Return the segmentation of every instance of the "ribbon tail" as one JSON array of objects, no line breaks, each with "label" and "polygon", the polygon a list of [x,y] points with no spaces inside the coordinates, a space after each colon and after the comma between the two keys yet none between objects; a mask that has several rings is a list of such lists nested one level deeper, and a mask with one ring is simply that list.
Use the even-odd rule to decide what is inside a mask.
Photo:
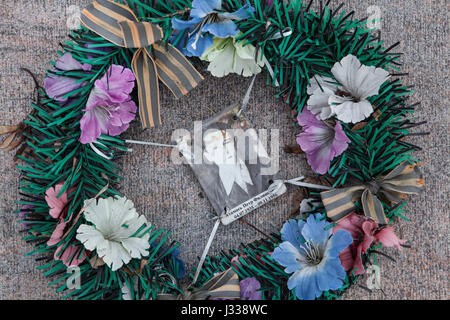
[{"label": "ribbon tail", "polygon": [[233,269],[230,268],[223,272],[215,276],[204,284],[200,289],[196,290],[192,293],[192,300],[217,299],[240,299],[240,291],[239,278]]},{"label": "ribbon tail", "polygon": [[202,75],[196,70],[183,54],[174,47],[172,45],[164,46],[158,43],[155,43],[152,48],[154,54],[158,77],[169,89],[176,98],[180,98],[198,85],[203,79]]},{"label": "ribbon tail", "polygon": [[369,189],[365,189],[361,197],[362,206],[366,217],[370,218],[380,224],[387,224],[388,222],[381,202],[376,196],[371,193]]},{"label": "ribbon tail", "polygon": [[143,128],[153,127],[161,124],[160,113],[159,85],[157,72],[154,60],[145,49],[141,48],[135,52],[131,65],[136,78],[138,91],[139,103],[139,110],[141,121]]}]

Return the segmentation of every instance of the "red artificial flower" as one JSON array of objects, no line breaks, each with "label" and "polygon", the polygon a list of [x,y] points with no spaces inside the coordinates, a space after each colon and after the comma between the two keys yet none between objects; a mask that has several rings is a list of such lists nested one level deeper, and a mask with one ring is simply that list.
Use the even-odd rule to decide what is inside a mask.
[{"label": "red artificial flower", "polygon": [[333,229],[333,233],[336,233],[337,231],[342,229],[348,231],[352,235],[354,242],[340,254],[340,259],[343,266],[346,271],[351,270],[356,275],[363,274],[365,270],[362,264],[361,255],[367,253],[367,251],[373,243],[378,241],[387,247],[396,247],[401,250],[401,246],[406,240],[399,239],[395,234],[392,227],[389,226],[379,230],[379,225],[374,221],[364,216],[352,213],[338,223]]}]

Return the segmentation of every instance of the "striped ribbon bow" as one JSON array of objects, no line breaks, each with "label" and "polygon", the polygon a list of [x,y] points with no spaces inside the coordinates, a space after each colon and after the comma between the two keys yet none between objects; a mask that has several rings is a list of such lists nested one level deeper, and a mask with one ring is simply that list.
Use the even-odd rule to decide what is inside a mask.
[{"label": "striped ribbon bow", "polygon": [[417,165],[411,165],[406,162],[403,162],[384,177],[366,184],[357,186],[321,192],[321,197],[327,213],[327,216],[334,221],[339,221],[356,209],[354,201],[361,200],[362,207],[365,215],[380,224],[388,224],[382,204],[376,195],[384,196],[390,202],[397,203],[406,198],[408,194],[418,194],[425,184]]},{"label": "striped ribbon bow", "polygon": [[[163,31],[158,25],[147,22],[139,22],[132,10],[127,6],[107,0],[96,0],[81,12],[81,22],[85,27],[118,46],[128,48],[137,48],[132,61],[132,68],[137,80],[139,100],[139,109],[142,125],[145,129],[149,126],[153,127],[161,124],[160,113],[159,85],[158,79],[162,81],[170,90],[176,98],[180,98],[196,86],[203,78],[184,56],[184,55],[171,45],[165,46],[159,42],[163,37]],[[150,45],[152,50],[148,51]]]},{"label": "striped ribbon bow", "polygon": [[203,300],[207,299],[211,300],[218,299],[240,299],[240,288],[238,275],[230,268],[230,269],[218,274],[204,284],[201,288],[191,290],[185,290],[184,294],[175,295],[171,294],[159,294],[157,297],[158,300]]}]

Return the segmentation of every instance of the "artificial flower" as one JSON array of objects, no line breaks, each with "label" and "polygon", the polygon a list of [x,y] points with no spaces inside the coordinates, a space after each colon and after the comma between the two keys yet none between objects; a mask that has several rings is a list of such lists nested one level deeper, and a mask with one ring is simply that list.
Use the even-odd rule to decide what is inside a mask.
[{"label": "artificial flower", "polygon": [[64,232],[66,226],[69,221],[64,221],[66,217],[67,213],[67,206],[69,202],[68,197],[68,193],[71,193],[74,189],[69,190],[64,192],[58,197],[60,193],[64,183],[60,183],[48,189],[45,194],[45,199],[50,209],[48,214],[53,218],[59,220],[50,238],[47,242],[47,245],[51,246],[59,243],[62,239]]},{"label": "artificial flower", "polygon": [[36,206],[29,204],[27,204],[22,206],[20,212],[19,211],[19,216],[21,220],[20,222],[23,227],[23,228],[27,229],[29,227],[29,223],[28,223],[22,220],[26,220],[28,214],[32,213],[34,208],[36,207]]},{"label": "artificial flower", "polygon": [[76,238],[84,244],[85,248],[91,251],[97,250],[97,254],[114,272],[125,264],[129,263],[132,258],[140,258],[148,255],[149,243],[149,235],[146,229],[148,229],[148,224],[144,216],[138,214],[135,209],[133,202],[123,197],[110,197],[105,199],[99,199],[98,202],[92,199],[85,201],[85,205],[84,218],[93,225],[82,224],[78,227]]},{"label": "artificial flower", "polygon": [[[87,83],[84,81],[79,82],[79,79],[72,77],[68,77],[63,75],[49,74],[44,81],[44,87],[46,92],[49,97],[57,101],[62,102],[66,102],[69,98],[67,94],[76,90],[84,86]],[[91,65],[87,64],[82,64],[75,60],[70,53],[66,53],[61,56],[55,64],[56,70],[52,70],[53,73],[64,71],[71,71],[80,70],[87,71],[91,70]]]},{"label": "artificial flower", "polygon": [[241,300],[261,300],[262,296],[260,290],[261,286],[259,282],[256,278],[252,277],[248,277],[240,281],[240,290]]},{"label": "artificial flower", "polygon": [[247,4],[235,12],[224,12],[222,8],[222,0],[194,0],[192,3],[192,8],[190,12],[190,20],[187,21],[176,18],[172,18],[172,26],[175,31],[171,41],[178,39],[177,46],[185,56],[195,56],[200,57],[207,48],[213,44],[213,36],[220,38],[234,37],[240,32],[234,21],[236,21],[248,18],[250,12],[254,12],[254,9]]},{"label": "artificial flower", "polygon": [[235,73],[247,77],[260,73],[264,64],[264,59],[260,56],[256,60],[256,49],[253,45],[249,44],[245,46],[232,37],[226,38],[215,38],[213,45],[206,50],[201,57],[201,59],[210,62],[208,68],[212,75],[218,77],[222,77],[231,73]]},{"label": "artificial flower", "polygon": [[343,153],[347,148],[350,141],[343,130],[340,122],[337,120],[335,124],[319,120],[308,109],[304,109],[298,117],[298,121],[303,130],[304,131],[297,136],[297,142],[306,154],[308,162],[312,169],[320,174],[324,174],[328,172],[332,160]]},{"label": "artificial flower", "polygon": [[64,249],[64,244],[60,244],[57,248],[54,254],[54,259],[62,261],[65,266],[70,267],[75,267],[80,265],[87,257],[86,250],[82,250],[84,249],[78,245],[67,245]]},{"label": "artificial flower", "polygon": [[94,59],[100,57],[98,56],[103,56],[108,54],[112,52],[114,47],[102,45],[100,46],[94,43],[87,43],[83,46],[88,49],[96,52],[89,52],[86,56],[87,59]]},{"label": "artificial flower", "polygon": [[321,120],[325,120],[331,118],[334,114],[329,103],[329,98],[336,92],[337,88],[336,81],[330,78],[317,75],[311,78],[311,82],[307,88],[307,94],[310,96],[307,102],[307,109],[316,115],[317,119]]},{"label": "artificial flower", "polygon": [[81,132],[80,142],[85,144],[94,142],[102,134],[107,134],[111,136],[119,135],[129,127],[129,123],[135,118],[135,114],[137,110],[137,106],[130,96],[135,84],[135,77],[133,73],[130,69],[116,65],[111,65],[103,77],[95,82],[95,85],[91,92],[87,102],[85,112],[80,122]]},{"label": "artificial flower", "polygon": [[390,77],[389,72],[383,69],[364,65],[354,55],[348,55],[340,61],[336,63],[331,70],[335,80],[317,75],[313,77],[307,91],[310,97],[307,103],[307,108],[317,115],[318,119],[324,120],[334,116],[341,121],[347,123],[356,123],[365,119],[371,115],[373,111],[373,107],[368,98],[378,94],[381,86]]},{"label": "artificial flower", "polygon": [[47,245],[51,246],[59,244],[54,254],[54,259],[62,261],[67,267],[77,266],[84,261],[87,256],[85,251],[78,245],[61,243],[62,238],[67,224],[71,221],[71,217],[66,221],[67,210],[66,210],[69,203],[68,195],[76,189],[72,188],[64,192],[58,197],[63,186],[63,182],[48,189],[45,194],[45,199],[50,209],[49,212],[50,216],[55,219],[59,219],[59,221],[56,225],[49,240],[47,241]]},{"label": "artificial flower", "polygon": [[[177,267],[178,271],[176,275],[177,279],[181,279],[184,278],[185,274],[185,265],[183,260],[179,258],[180,250],[177,248],[175,248],[172,252],[171,254]],[[152,244],[151,242],[151,247],[156,247],[158,244],[158,242],[153,242]]]},{"label": "artificial flower", "polygon": [[331,232],[330,223],[322,219],[322,215],[310,215],[306,221],[302,220],[297,221],[292,219],[285,223],[281,231],[282,243],[276,248],[272,254],[272,258],[285,268],[285,273],[292,273],[288,281],[288,288],[291,290],[295,289],[295,294],[299,299],[310,300],[320,297],[324,291],[331,290],[338,290],[343,284],[343,280],[347,277],[338,255],[347,247],[351,244],[353,240],[350,233],[344,230],[340,230],[333,234]]},{"label": "artificial flower", "polygon": [[185,271],[185,266],[184,261],[180,258],[179,257],[180,252],[178,248],[176,248],[176,249],[172,251],[172,256],[174,259],[178,269],[177,276],[176,274],[177,279],[181,279],[184,278],[186,270]]},{"label": "artificial flower", "polygon": [[333,233],[337,232],[340,230],[345,230],[349,232],[353,239],[353,244],[345,249],[340,255],[340,259],[343,266],[346,271],[351,270],[355,275],[359,275],[365,272],[362,261],[362,254],[366,254],[368,250],[374,242],[379,241],[384,245],[388,247],[396,246],[399,250],[405,241],[398,238],[391,227],[387,227],[383,229],[379,230],[379,225],[374,221],[364,216],[352,213],[340,221],[333,229]]}]

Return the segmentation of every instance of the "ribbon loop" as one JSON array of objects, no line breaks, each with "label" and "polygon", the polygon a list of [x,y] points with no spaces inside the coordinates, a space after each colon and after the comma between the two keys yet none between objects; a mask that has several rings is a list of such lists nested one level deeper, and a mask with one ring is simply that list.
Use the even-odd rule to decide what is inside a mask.
[{"label": "ribbon loop", "polygon": [[157,25],[147,22],[135,22],[127,20],[118,22],[122,32],[123,33],[124,45],[127,48],[142,48],[147,47],[162,39],[163,39],[163,33],[161,28]]},{"label": "ribbon loop", "polygon": [[[159,44],[164,36],[162,29],[156,24],[145,22],[140,22],[131,9],[125,5],[108,0],[96,0],[82,11],[80,20],[85,27],[118,46],[128,48],[137,48],[132,61],[132,68],[137,80],[139,103],[139,109],[142,126],[146,128],[161,125],[160,110],[159,87],[159,79],[166,85],[176,98],[180,98],[198,85],[204,79],[180,51],[171,45],[166,46]],[[152,51],[148,51],[151,45]]]},{"label": "ribbon loop", "polygon": [[376,195],[382,195],[390,202],[397,203],[405,199],[408,194],[418,194],[424,186],[424,181],[416,165],[413,165],[403,162],[384,177],[364,185],[357,186],[326,191],[321,193],[322,201],[325,207],[328,217],[334,221],[339,221],[356,209],[355,201],[361,200],[362,207],[365,215],[380,224],[388,224],[382,204]]}]

